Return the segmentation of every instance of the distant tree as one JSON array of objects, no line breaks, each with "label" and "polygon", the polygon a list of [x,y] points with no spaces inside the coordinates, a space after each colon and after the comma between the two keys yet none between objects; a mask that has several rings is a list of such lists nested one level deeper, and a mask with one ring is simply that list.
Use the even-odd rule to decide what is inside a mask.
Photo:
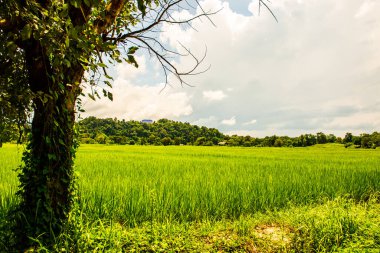
[{"label": "distant tree", "polygon": [[357,146],[361,146],[361,141],[362,137],[360,136],[352,136],[352,140],[353,144]]},{"label": "distant tree", "polygon": [[342,141],[344,143],[348,143],[353,142],[353,137],[352,133],[346,133],[345,136]]},{"label": "distant tree", "polygon": [[333,134],[329,134],[328,136],[327,134],[327,142],[330,143],[335,143],[337,141],[337,137]]},{"label": "distant tree", "polygon": [[276,147],[280,147],[284,146],[284,142],[282,138],[277,138],[274,143],[273,146]]},{"label": "distant tree", "polygon": [[316,136],[316,140],[318,144],[323,144],[327,143],[327,137],[324,133],[320,132],[318,132]]},{"label": "distant tree", "polygon": [[178,145],[183,144],[183,138],[181,137],[175,137],[174,140],[174,145]]},{"label": "distant tree", "polygon": [[202,136],[203,137],[198,137],[194,143],[195,146],[203,146],[206,142],[206,138]]},{"label": "distant tree", "polygon": [[107,135],[106,135],[103,133],[98,133],[95,138],[94,140],[99,144],[106,144],[108,139]]},{"label": "distant tree", "polygon": [[380,133],[376,132],[374,132],[373,134],[372,132],[371,138],[375,148],[378,147],[380,147]]},{"label": "distant tree", "polygon": [[[373,144],[371,136],[368,134],[361,134],[360,139],[360,143],[359,145],[363,148],[372,148]],[[356,142],[355,145],[357,145]]]},{"label": "distant tree", "polygon": [[165,146],[172,145],[172,139],[169,137],[165,137],[161,139],[161,143]]}]

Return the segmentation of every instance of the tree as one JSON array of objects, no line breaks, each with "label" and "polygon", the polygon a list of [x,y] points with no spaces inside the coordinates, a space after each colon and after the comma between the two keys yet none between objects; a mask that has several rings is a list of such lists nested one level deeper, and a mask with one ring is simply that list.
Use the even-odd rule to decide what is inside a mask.
[{"label": "tree", "polygon": [[161,143],[165,146],[171,145],[172,143],[172,139],[169,137],[165,137],[161,139]]},{"label": "tree", "polygon": [[327,142],[330,143],[335,143],[337,141],[337,137],[333,134],[328,134],[327,137]]},{"label": "tree", "polygon": [[343,137],[343,142],[344,144],[348,143],[353,142],[353,137],[352,133],[348,133],[350,132],[346,133],[344,139]]},{"label": "tree", "polygon": [[316,140],[318,144],[323,144],[327,143],[327,136],[323,133],[322,132],[318,132],[316,135]]},{"label": "tree", "polygon": [[[203,12],[199,15],[186,20],[175,20],[171,14],[173,10],[191,8],[191,4],[184,0],[109,0],[105,1],[89,0],[0,0],[0,38],[2,42],[0,47],[1,85],[8,88],[5,92],[6,97],[13,98],[7,100],[8,108],[16,108],[28,112],[27,105],[31,104],[33,118],[31,124],[31,134],[27,150],[23,156],[24,165],[21,169],[19,194],[21,201],[15,220],[14,230],[18,237],[18,246],[22,249],[31,244],[30,238],[38,238],[45,242],[59,234],[67,218],[73,202],[74,191],[73,184],[73,161],[76,147],[74,122],[78,99],[85,87],[91,87],[93,91],[89,95],[92,99],[99,98],[99,86],[104,96],[112,100],[113,94],[109,91],[111,78],[107,73],[105,59],[111,63],[124,61],[138,67],[134,54],[140,48],[145,49],[158,60],[168,81],[169,74],[176,77],[183,84],[187,84],[182,77],[195,73],[201,61],[185,48],[186,55],[194,59],[194,67],[184,71],[179,70],[169,58],[179,54],[165,47],[159,40],[158,33],[162,24],[190,25],[190,21],[195,18],[206,17],[212,13]],[[21,105],[16,103],[17,89],[26,101]],[[10,112],[9,117],[15,117]]]},{"label": "tree", "polygon": [[282,138],[277,138],[274,143],[273,146],[276,147],[280,147],[284,146],[284,140],[283,142]]}]

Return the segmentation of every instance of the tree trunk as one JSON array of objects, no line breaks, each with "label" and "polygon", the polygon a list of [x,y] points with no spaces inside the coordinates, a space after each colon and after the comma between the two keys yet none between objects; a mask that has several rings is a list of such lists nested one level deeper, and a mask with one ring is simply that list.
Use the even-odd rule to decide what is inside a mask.
[{"label": "tree trunk", "polygon": [[[24,156],[25,165],[19,177],[22,187],[20,194],[22,198],[21,210],[25,216],[27,223],[23,224],[22,228],[27,236],[37,237],[42,234],[47,238],[54,238],[51,233],[58,235],[71,207],[72,197],[73,161],[74,151],[73,146],[74,132],[73,134],[74,115],[74,111],[66,107],[66,103],[60,100],[55,103],[51,102],[44,104],[40,102],[36,102],[33,121],[31,138],[27,152]],[[59,115],[56,114],[60,111]]]},{"label": "tree trunk", "polygon": [[44,52],[39,43],[35,41],[25,50],[31,90],[39,96],[33,100],[33,117],[30,142],[23,158],[25,164],[19,176],[20,182],[20,189],[18,193],[21,198],[19,213],[19,218],[16,223],[18,242],[20,248],[27,248],[32,242],[27,238],[37,238],[47,245],[61,232],[63,226],[67,220],[73,199],[73,159],[75,155],[74,134],[75,112],[75,101],[80,92],[79,85],[67,85],[70,84],[78,84],[83,76],[83,68],[79,65],[66,70],[65,79],[57,83],[57,78],[53,78],[55,73],[51,69],[49,63],[44,56]]}]

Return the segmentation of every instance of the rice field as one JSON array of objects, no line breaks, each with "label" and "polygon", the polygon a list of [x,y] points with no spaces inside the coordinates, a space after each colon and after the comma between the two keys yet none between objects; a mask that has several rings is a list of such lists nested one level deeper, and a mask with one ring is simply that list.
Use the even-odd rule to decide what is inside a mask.
[{"label": "rice field", "polygon": [[[237,219],[243,215],[250,215],[256,213],[283,209],[296,205],[301,206],[343,196],[363,201],[372,193],[380,191],[380,150],[346,149],[340,145],[327,145],[304,148],[252,148],[169,146],[164,147],[148,146],[126,146],[82,145],[77,152],[76,166],[80,209],[90,220],[104,219],[116,221],[132,227],[145,222],[177,222],[232,219]],[[0,149],[0,211],[4,212],[17,199],[13,196],[17,188],[17,174],[14,170],[20,162],[22,148],[9,144]]]}]

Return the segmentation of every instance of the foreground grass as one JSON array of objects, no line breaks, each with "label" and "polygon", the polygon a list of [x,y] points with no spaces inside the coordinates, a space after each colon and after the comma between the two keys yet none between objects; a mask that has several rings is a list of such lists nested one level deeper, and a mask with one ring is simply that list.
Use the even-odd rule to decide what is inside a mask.
[{"label": "foreground grass", "polygon": [[232,219],[258,212],[287,208],[289,204],[303,205],[312,203],[324,196],[331,199],[347,195],[356,200],[365,200],[371,192],[380,191],[380,150],[348,150],[340,146],[326,146],[307,148],[237,148],[215,147],[167,147],[95,146],[87,145],[80,148],[76,162],[79,175],[79,183],[81,198],[81,208],[88,216],[116,220],[129,226],[133,226],[153,220],[158,222]]},{"label": "foreground grass", "polygon": [[[291,208],[281,211],[266,213],[258,213],[233,220],[209,221],[177,223],[178,222],[160,223],[155,222],[142,224],[134,228],[129,228],[119,223],[107,222],[103,220],[89,221],[83,213],[73,213],[67,231],[57,238],[52,252],[380,252],[380,211],[379,196],[373,195],[367,202],[355,203],[352,199],[338,198],[332,201],[328,199],[323,203]],[[41,246],[30,250],[30,252],[51,252]]]},{"label": "foreground grass", "polygon": [[[121,252],[125,251],[156,252],[191,252],[241,251],[250,252],[327,252],[336,251],[379,252],[379,203],[376,195],[380,190],[380,150],[368,150],[346,149],[339,145],[329,145],[306,148],[239,148],[217,147],[161,147],[83,145],[79,149],[76,164],[78,174],[79,200],[66,232],[57,239],[55,251],[78,252]],[[0,222],[6,222],[6,212],[18,201],[14,196],[17,186],[16,172],[12,170],[18,166],[23,148],[12,145],[5,145],[0,151]]]}]

